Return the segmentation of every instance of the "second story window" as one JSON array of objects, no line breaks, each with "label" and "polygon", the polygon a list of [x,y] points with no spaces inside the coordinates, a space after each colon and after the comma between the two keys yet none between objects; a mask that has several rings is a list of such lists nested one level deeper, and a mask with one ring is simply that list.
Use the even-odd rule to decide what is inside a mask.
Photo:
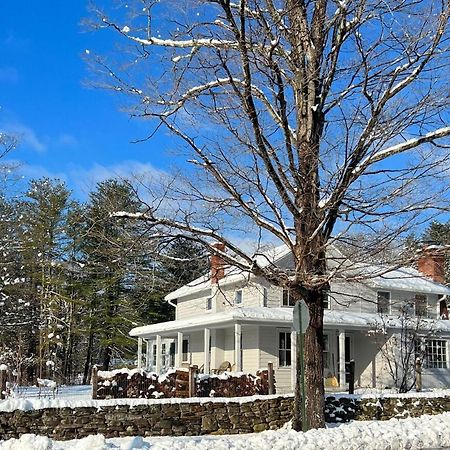
[{"label": "second story window", "polygon": [[237,290],[235,293],[234,303],[237,305],[243,304],[242,303],[242,298],[243,298],[242,294],[242,290]]},{"label": "second story window", "polygon": [[330,290],[329,292],[328,290],[324,292],[323,305],[323,309],[331,309],[331,305]]},{"label": "second story window", "polygon": [[295,306],[295,301],[291,296],[288,289],[283,289],[282,298],[282,306]]},{"label": "second story window", "polygon": [[206,300],[206,310],[212,310],[212,297],[208,297]]},{"label": "second story window", "polygon": [[265,287],[263,287],[262,298],[263,307],[267,307],[268,305],[268,289]]},{"label": "second story window", "polygon": [[291,336],[290,332],[279,332],[279,367],[284,367],[291,366]]},{"label": "second story window", "polygon": [[378,291],[377,294],[377,312],[381,314],[389,314],[390,312],[390,292],[384,291]]},{"label": "second story window", "polygon": [[427,315],[427,296],[424,294],[416,294],[414,300],[415,311],[415,315],[419,317],[426,317]]}]

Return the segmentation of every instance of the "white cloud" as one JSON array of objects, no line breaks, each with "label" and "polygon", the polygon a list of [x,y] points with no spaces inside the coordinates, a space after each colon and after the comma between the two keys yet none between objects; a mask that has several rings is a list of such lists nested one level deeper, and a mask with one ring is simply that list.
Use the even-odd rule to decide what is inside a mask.
[{"label": "white cloud", "polygon": [[28,126],[22,123],[18,122],[8,122],[0,124],[0,129],[9,134],[16,135],[19,141],[19,146],[23,147],[27,147],[38,152],[43,152],[47,150],[47,146],[34,130]]},{"label": "white cloud", "polygon": [[95,164],[87,168],[79,166],[73,166],[67,170],[66,175],[69,185],[75,192],[78,196],[86,197],[88,193],[94,190],[97,183],[104,181],[111,178],[117,178],[130,180],[135,182],[144,184],[151,183],[151,180],[159,179],[165,175],[164,172],[154,167],[152,164],[133,160],[127,160],[118,163],[109,165]]}]

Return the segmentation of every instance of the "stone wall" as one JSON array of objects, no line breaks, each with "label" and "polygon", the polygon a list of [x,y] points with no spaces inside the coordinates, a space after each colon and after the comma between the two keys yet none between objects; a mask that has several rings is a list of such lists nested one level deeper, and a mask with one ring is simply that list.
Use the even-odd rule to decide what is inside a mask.
[{"label": "stone wall", "polygon": [[382,396],[374,398],[364,398],[360,399],[355,396],[339,396],[339,397],[327,396],[325,412],[326,421],[331,423],[346,422],[353,420],[387,420],[394,418],[418,417],[424,414],[439,414],[443,412],[450,411],[450,397],[426,397],[422,396],[414,397],[398,396],[400,397],[388,397]]},{"label": "stone wall", "polygon": [[[49,408],[24,411],[0,412],[0,440],[19,436],[26,433],[32,433],[48,436],[58,440],[78,438],[100,433],[107,437],[130,436],[156,436],[167,435],[180,436],[214,434],[231,434],[255,432],[271,429],[278,429],[291,419],[293,403],[292,397],[271,397],[256,399],[247,398],[240,401],[226,401],[221,399],[176,401],[147,401],[143,404],[121,404],[112,406],[98,401],[95,407],[61,408]],[[436,414],[450,410],[450,397],[385,397],[360,399],[355,396],[329,396],[326,400],[326,418],[328,422],[345,422],[349,420],[365,420],[372,419],[385,420],[393,418],[415,417],[424,414]]]},{"label": "stone wall", "polygon": [[229,402],[219,401],[162,403],[157,401],[153,404],[106,406],[100,408],[92,407],[68,408],[51,408],[26,411],[0,412],[0,440],[19,436],[26,433],[33,433],[51,437],[57,440],[64,440],[78,438],[100,433],[107,437],[130,436],[157,436],[166,435],[181,436],[211,434],[231,434],[257,432],[269,429],[277,429],[290,420],[292,403],[292,398],[272,397],[271,398],[244,402]]}]

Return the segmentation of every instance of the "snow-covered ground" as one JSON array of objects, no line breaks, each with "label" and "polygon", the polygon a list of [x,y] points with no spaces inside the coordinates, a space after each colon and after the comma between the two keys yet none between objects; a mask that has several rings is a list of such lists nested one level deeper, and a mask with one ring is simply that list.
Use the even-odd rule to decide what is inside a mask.
[{"label": "snow-covered ground", "polygon": [[109,449],[132,450],[136,449],[169,450],[211,449],[218,450],[252,450],[258,448],[278,450],[311,450],[322,449],[339,450],[354,449],[383,450],[437,448],[450,448],[450,412],[438,415],[404,419],[393,419],[381,422],[373,421],[357,421],[321,430],[312,430],[305,433],[297,433],[287,428],[281,430],[235,436],[170,437],[152,438],[122,438],[106,439],[100,435],[92,436],[82,439],[63,442],[54,441],[46,437],[31,435],[25,435],[18,439],[11,439],[7,441],[0,441],[0,450],[105,450]]}]

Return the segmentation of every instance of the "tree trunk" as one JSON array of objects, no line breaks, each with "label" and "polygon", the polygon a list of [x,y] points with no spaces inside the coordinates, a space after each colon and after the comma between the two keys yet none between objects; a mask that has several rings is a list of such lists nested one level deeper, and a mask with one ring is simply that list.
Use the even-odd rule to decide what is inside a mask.
[{"label": "tree trunk", "polygon": [[321,428],[325,426],[324,409],[324,404],[323,361],[324,338],[323,340],[323,300],[325,293],[323,290],[319,291],[308,290],[302,291],[301,296],[308,306],[310,317],[309,325],[304,336],[304,346],[303,351],[304,355],[306,406],[306,415],[307,423],[302,425],[301,410],[302,395],[301,384],[300,358],[302,350],[298,344],[299,340],[297,342],[295,359],[296,358],[297,377],[296,377],[293,420],[292,426],[294,430],[299,431],[312,428]]},{"label": "tree trunk", "polygon": [[87,346],[86,358],[85,363],[83,377],[83,385],[87,384],[90,380],[90,372],[92,353],[93,342],[94,338],[94,334],[91,325],[89,331],[89,336]]},{"label": "tree trunk", "polygon": [[104,348],[103,355],[103,370],[108,371],[111,361],[112,350],[110,345],[108,345]]},{"label": "tree trunk", "polygon": [[324,404],[323,359],[324,342],[323,333],[323,291],[312,291],[307,301],[310,315],[310,323],[306,331],[305,338],[305,367],[306,389],[306,410],[309,428],[320,428],[325,426],[324,409]]}]

